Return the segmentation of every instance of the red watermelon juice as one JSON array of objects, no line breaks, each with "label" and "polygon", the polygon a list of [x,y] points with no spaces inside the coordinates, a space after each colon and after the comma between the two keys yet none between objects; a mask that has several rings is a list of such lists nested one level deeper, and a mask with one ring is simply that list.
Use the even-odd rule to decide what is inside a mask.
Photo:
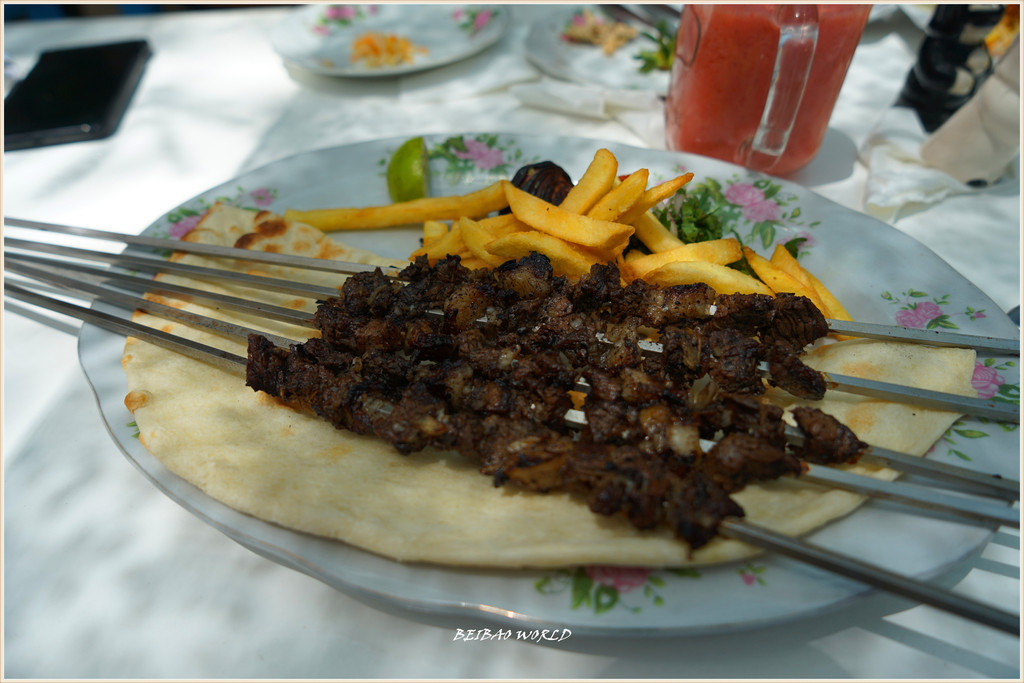
[{"label": "red watermelon juice", "polygon": [[780,41],[780,6],[776,5],[687,5],[683,9],[666,107],[666,142],[669,149],[707,155],[773,174],[785,174],[806,165],[817,152],[825,136],[829,120],[868,17],[870,5],[816,5],[817,13],[817,39],[805,46],[804,64],[795,77],[784,72],[793,62],[781,63],[782,77],[800,82],[793,86],[777,86],[776,101],[793,125],[779,157],[750,153],[768,97]]}]

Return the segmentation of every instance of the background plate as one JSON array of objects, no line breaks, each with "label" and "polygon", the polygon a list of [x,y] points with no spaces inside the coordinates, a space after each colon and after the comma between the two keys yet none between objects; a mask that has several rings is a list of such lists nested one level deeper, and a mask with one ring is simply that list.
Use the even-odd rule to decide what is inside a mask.
[{"label": "background plate", "polygon": [[[127,389],[120,362],[124,339],[86,324],[80,336],[79,355],[112,436],[131,462],[166,494],[194,514],[253,551],[367,601],[395,605],[431,615],[474,615],[503,626],[569,628],[575,633],[620,635],[701,634],[774,624],[833,610],[868,592],[858,584],[776,556],[686,571],[584,567],[560,571],[474,571],[394,562],[347,545],[284,529],[229,509],[167,470],[138,443],[131,415],[122,404]],[[844,303],[856,320],[958,329],[966,333],[1017,337],[1017,327],[981,292],[923,246],[892,227],[824,199],[799,186],[711,159],[574,138],[477,133],[454,136],[424,136],[431,156],[432,194],[464,193],[510,176],[524,163],[551,159],[578,180],[600,145],[616,154],[622,170],[649,168],[654,182],[691,169],[700,183],[721,196],[720,216],[741,240],[767,255],[775,243],[799,236],[807,238],[801,258]],[[174,237],[185,233],[214,201],[274,211],[388,203],[386,186],[381,165],[405,138],[373,141],[298,155],[249,172],[186,202],[158,219],[145,234]],[[809,536],[815,543],[909,575],[931,578],[973,553],[991,536],[988,530],[917,516],[894,506],[872,503]],[[1007,476],[1018,476],[1020,450],[1016,426],[964,418],[935,447],[929,457]],[[1015,358],[979,358],[974,382],[981,394],[1019,404],[1019,369]],[[386,256],[403,258],[418,245],[418,228],[346,233],[335,237]]]},{"label": "background plate", "polygon": [[[321,5],[303,6],[294,12],[271,32],[271,42],[276,52],[288,63],[322,75],[370,78],[396,76],[431,69],[467,58],[494,44],[508,28],[508,10],[499,6],[475,5],[415,5],[393,4],[371,5]],[[428,50],[426,54],[418,55],[412,63],[374,68],[351,61],[352,43],[368,30],[397,34]]]},{"label": "background plate", "polygon": [[[550,18],[532,25],[526,39],[526,54],[534,65],[549,75],[565,80],[617,89],[635,89],[652,91],[660,95],[667,94],[670,72],[661,70],[645,73],[639,72],[640,62],[635,57],[640,51],[654,49],[654,43],[641,35],[609,56],[604,55],[598,46],[569,43],[561,37],[573,16],[581,12],[585,6],[572,6],[561,13],[555,14]],[[651,28],[638,24],[634,25],[642,32],[654,32]],[[604,16],[598,6],[589,8],[599,16]]]}]

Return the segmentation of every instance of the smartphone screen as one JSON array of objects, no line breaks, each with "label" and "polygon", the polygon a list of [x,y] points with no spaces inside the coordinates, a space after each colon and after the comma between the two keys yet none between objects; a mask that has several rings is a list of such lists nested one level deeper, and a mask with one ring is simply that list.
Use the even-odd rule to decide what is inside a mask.
[{"label": "smartphone screen", "polygon": [[15,85],[5,99],[4,108],[5,148],[11,150],[107,137],[115,131],[140,79],[150,51],[146,41],[127,42],[44,52],[26,78]]}]

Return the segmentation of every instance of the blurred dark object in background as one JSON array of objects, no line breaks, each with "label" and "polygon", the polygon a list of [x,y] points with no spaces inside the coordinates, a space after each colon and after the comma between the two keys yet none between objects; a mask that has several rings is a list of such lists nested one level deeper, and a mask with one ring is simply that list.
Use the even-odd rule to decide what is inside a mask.
[{"label": "blurred dark object in background", "polygon": [[896,104],[916,110],[924,129],[929,132],[934,131],[971,98],[992,70],[992,60],[984,39],[1000,21],[1005,11],[1005,5],[938,5],[930,21],[925,38],[919,51],[917,63],[909,73],[905,84]]},{"label": "blurred dark object in background", "polygon": [[261,7],[272,7],[276,5],[220,4],[120,4],[26,4],[16,4],[4,3],[4,22],[89,17],[96,17],[139,14],[151,14],[163,12],[171,12],[226,9],[239,9]]}]

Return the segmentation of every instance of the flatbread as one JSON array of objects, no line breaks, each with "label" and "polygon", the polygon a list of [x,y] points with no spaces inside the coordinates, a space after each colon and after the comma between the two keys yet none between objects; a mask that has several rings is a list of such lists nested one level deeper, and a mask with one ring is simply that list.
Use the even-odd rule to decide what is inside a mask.
[{"label": "flatbread", "polygon": [[[458,454],[430,450],[403,457],[381,440],[345,432],[245,386],[242,371],[223,370],[135,339],[127,340],[123,360],[129,388],[125,403],[134,414],[141,443],[167,468],[225,505],[278,525],[342,541],[396,560],[476,567],[553,567],[589,564],[660,566],[700,565],[740,559],[759,552],[746,544],[720,537],[693,553],[667,530],[640,532],[623,518],[595,515],[580,499],[563,492],[543,494],[507,487],[496,487]],[[974,362],[974,352],[846,341],[812,352],[808,360],[819,367],[917,385],[925,378],[930,388],[973,395],[970,383]],[[387,260],[336,243],[315,229],[263,212],[257,213],[218,205],[185,237],[186,241],[231,245],[385,265]],[[850,512],[862,502],[861,496],[786,479],[748,487],[735,496],[750,521],[790,534],[802,534]],[[850,420],[862,440],[922,455],[959,416],[927,410],[902,411],[877,401],[829,400],[822,407]],[[138,321],[245,356],[245,344],[139,313]],[[265,300],[312,313],[315,303],[309,300],[163,276],[167,280]],[[339,286],[340,276],[237,262],[238,270]],[[309,330],[176,303],[179,307],[237,320],[298,340],[307,338]],[[890,479],[895,473],[859,464],[851,469]],[[208,266],[206,258],[176,254],[174,260]]]}]

